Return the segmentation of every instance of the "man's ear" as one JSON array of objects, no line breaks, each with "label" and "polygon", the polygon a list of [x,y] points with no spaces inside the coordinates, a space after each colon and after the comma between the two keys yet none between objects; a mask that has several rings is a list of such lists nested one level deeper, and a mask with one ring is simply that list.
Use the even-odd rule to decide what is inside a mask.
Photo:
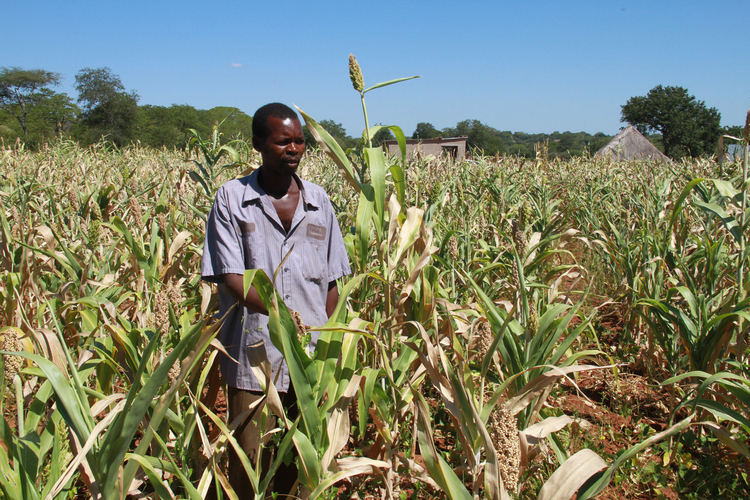
[{"label": "man's ear", "polygon": [[257,151],[262,153],[262,151],[263,141],[258,137],[254,135],[252,137],[252,142],[253,148]]}]

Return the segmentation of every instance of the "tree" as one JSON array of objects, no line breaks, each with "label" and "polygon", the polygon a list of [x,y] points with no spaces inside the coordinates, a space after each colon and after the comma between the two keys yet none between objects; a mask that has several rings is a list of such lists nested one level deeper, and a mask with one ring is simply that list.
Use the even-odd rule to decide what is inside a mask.
[{"label": "tree", "polygon": [[465,120],[458,123],[455,128],[447,128],[443,130],[443,137],[454,137],[467,136],[467,147],[484,155],[490,155],[501,154],[505,152],[504,144],[499,131],[482,123],[477,120]]},{"label": "tree", "polygon": [[725,126],[722,130],[722,134],[729,135],[735,137],[742,138],[744,133],[743,128],[744,127],[737,125],[739,126]]},{"label": "tree", "polygon": [[673,158],[689,155],[694,157],[713,153],[718,138],[721,133],[720,114],[716,108],[708,108],[703,101],[697,101],[685,88],[659,85],[649,91],[648,95],[632,97],[622,108],[622,122],[627,122],[644,132],[660,132],[662,136],[665,154]]},{"label": "tree", "polygon": [[25,137],[28,135],[26,119],[29,107],[34,101],[36,94],[52,85],[59,85],[61,77],[58,73],[49,72],[41,69],[25,70],[18,67],[3,67],[0,71],[0,107],[15,117],[21,125]]},{"label": "tree", "polygon": [[386,128],[381,128],[372,138],[372,147],[378,147],[384,142],[388,140],[394,140],[395,138],[390,129]]},{"label": "tree", "polygon": [[[320,120],[319,125],[329,133],[344,150],[351,148],[356,147],[357,141],[347,135],[343,125],[332,120]],[[305,124],[303,127],[303,133],[305,136],[306,146],[310,148],[318,144],[317,143]]]},{"label": "tree", "polygon": [[348,137],[347,133],[342,124],[336,122],[332,120],[323,120],[318,123],[333,137],[339,139],[343,139]]},{"label": "tree", "polygon": [[174,105],[170,107],[147,105],[139,106],[138,127],[138,139],[142,145],[151,147],[184,148],[186,143],[186,130],[190,128],[197,129],[203,138],[210,133],[210,128],[202,122],[209,122],[193,107],[185,105]]},{"label": "tree", "polygon": [[235,139],[249,139],[252,135],[252,117],[235,107],[214,107],[206,112],[210,121],[209,125],[213,126],[214,123],[219,123],[221,132],[225,137]]},{"label": "tree", "polygon": [[47,137],[59,137],[64,131],[68,130],[80,112],[78,107],[66,93],[57,93],[48,89],[43,89],[35,95],[32,108],[33,117],[30,121],[29,127],[37,132],[42,140]]},{"label": "tree", "polygon": [[83,110],[81,124],[83,128],[81,132],[82,138],[87,142],[94,142],[105,136],[120,147],[133,139],[138,122],[138,103],[139,96],[133,91],[127,94],[119,76],[112,73],[109,67],[95,69],[83,68],[76,76],[76,89],[79,93],[78,102],[83,104]]},{"label": "tree", "polygon": [[441,132],[434,127],[431,123],[423,122],[418,123],[414,132],[412,135],[412,139],[430,139],[437,138],[441,136]]},{"label": "tree", "polygon": [[119,76],[112,73],[109,67],[95,69],[85,68],[79,71],[75,78],[76,82],[75,87],[79,93],[78,102],[83,104],[84,111],[90,111],[98,106],[114,99],[119,94],[125,92],[125,88],[123,85]]}]

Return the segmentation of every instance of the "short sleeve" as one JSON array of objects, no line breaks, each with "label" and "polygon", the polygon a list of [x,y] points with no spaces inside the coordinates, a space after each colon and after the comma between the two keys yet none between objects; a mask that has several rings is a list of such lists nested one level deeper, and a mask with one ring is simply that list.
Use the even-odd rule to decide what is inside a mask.
[{"label": "short sleeve", "polygon": [[223,280],[219,277],[224,274],[244,274],[244,266],[243,249],[238,231],[235,229],[227,190],[220,187],[207,220],[201,270],[202,280],[218,283]]},{"label": "short sleeve", "polygon": [[329,213],[328,222],[330,238],[329,242],[328,261],[328,281],[329,283],[347,275],[351,274],[351,269],[348,256],[339,225],[330,201],[326,198],[327,206],[326,208]]}]

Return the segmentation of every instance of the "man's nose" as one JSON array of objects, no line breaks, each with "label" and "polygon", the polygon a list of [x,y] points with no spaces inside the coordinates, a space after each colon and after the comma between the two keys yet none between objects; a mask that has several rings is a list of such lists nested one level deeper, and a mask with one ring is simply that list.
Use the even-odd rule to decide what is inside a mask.
[{"label": "man's nose", "polygon": [[289,147],[288,150],[290,153],[295,154],[299,152],[301,150],[302,146],[294,142],[292,142]]}]

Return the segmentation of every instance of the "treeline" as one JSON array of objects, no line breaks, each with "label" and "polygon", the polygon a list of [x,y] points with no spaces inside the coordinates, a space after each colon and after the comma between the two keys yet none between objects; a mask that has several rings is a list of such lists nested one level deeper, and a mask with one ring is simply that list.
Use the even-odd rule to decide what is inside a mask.
[{"label": "treeline", "polygon": [[[415,130],[407,137],[414,139],[427,139],[457,137],[467,137],[467,147],[473,154],[493,156],[505,154],[532,158],[536,155],[537,144],[547,144],[549,157],[569,158],[595,152],[606,144],[612,137],[600,132],[594,135],[584,132],[562,132],[531,134],[520,132],[500,131],[478,121],[469,119],[457,123],[455,127],[437,129],[431,123],[423,122],[418,123]],[[331,120],[323,120],[319,123],[332,135],[343,148],[355,147],[359,139],[348,135],[342,125]],[[381,129],[373,138],[373,145],[379,145],[385,140],[392,140],[395,136],[387,129]],[[314,138],[305,130],[307,143],[314,144]],[[650,137],[658,146],[659,136]]]},{"label": "treeline", "polygon": [[250,138],[252,118],[235,107],[217,107],[207,110],[199,110],[187,104],[168,106],[138,105],[139,97],[135,91],[127,92],[119,77],[108,68],[84,68],[75,77],[78,98],[76,102],[66,94],[54,92],[51,88],[59,84],[61,75],[41,70],[24,70],[20,68],[1,68],[0,76],[0,136],[6,144],[21,140],[30,148],[62,138],[71,139],[87,145],[105,140],[119,147],[135,143],[150,147],[185,148],[187,129],[194,129],[203,137],[210,136],[214,123],[221,123],[222,134],[232,138]]},{"label": "treeline", "polygon": [[[108,68],[83,68],[75,77],[75,87],[79,97],[74,101],[69,95],[53,91],[62,78],[58,73],[13,67],[0,69],[0,137],[7,145],[19,139],[32,148],[62,138],[75,140],[86,146],[104,140],[121,147],[136,143],[148,147],[185,148],[187,130],[193,129],[203,138],[209,137],[215,124],[219,124],[224,139],[250,139],[252,117],[235,107],[217,107],[207,110],[200,110],[186,104],[168,106],[138,105],[139,97],[135,90],[127,91],[119,77]],[[466,136],[468,148],[473,154],[535,156],[538,144],[546,144],[549,156],[563,158],[592,154],[607,143],[612,137],[599,132],[593,135],[585,132],[555,132],[551,134],[531,134],[520,132],[500,131],[477,120],[467,119],[451,127],[438,129],[428,122],[420,122],[408,137],[419,139]],[[350,136],[342,125],[332,120],[321,120],[320,124],[346,149],[356,147],[361,136]],[[373,138],[374,146],[395,137],[384,127]],[[663,150],[662,137],[659,133],[647,136]],[[306,138],[311,147],[316,144],[312,134],[304,127]]]},{"label": "treeline", "polygon": [[551,134],[530,134],[521,132],[501,131],[475,120],[470,119],[459,122],[456,126],[437,130],[431,123],[419,123],[411,138],[418,138],[427,139],[439,137],[452,137],[467,136],[467,147],[473,151],[487,155],[510,155],[528,157],[534,157],[536,153],[536,144],[547,143],[550,156],[564,158],[583,155],[586,151],[592,153],[605,145],[612,137],[600,132],[594,135],[584,132],[555,132]]}]

